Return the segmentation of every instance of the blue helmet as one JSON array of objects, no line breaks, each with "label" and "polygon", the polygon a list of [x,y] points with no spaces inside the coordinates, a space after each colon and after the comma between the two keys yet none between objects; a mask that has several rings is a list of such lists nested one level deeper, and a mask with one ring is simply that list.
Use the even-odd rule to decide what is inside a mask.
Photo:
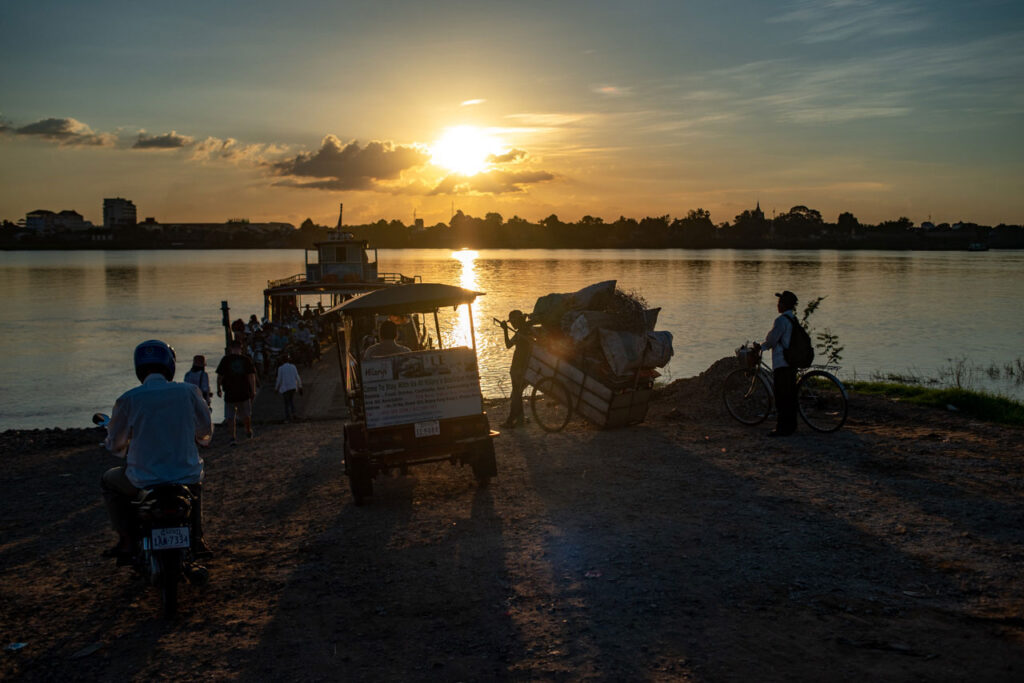
[{"label": "blue helmet", "polygon": [[149,340],[139,344],[134,350],[134,362],[136,374],[141,383],[150,374],[156,372],[160,373],[169,381],[173,380],[175,372],[175,363],[176,357],[173,348],[159,340]]}]

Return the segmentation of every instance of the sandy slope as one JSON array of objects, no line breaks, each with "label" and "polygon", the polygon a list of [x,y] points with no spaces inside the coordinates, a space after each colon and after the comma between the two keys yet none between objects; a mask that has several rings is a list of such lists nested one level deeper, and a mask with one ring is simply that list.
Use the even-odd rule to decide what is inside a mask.
[{"label": "sandy slope", "polygon": [[[341,466],[341,421],[265,426],[254,441],[229,449],[223,436],[207,454],[208,535],[219,549],[207,589],[182,588],[182,615],[172,624],[159,620],[155,592],[98,556],[110,541],[98,492],[98,476],[112,461],[86,432],[5,434],[0,439],[5,472],[0,529],[0,645],[27,643],[20,651],[0,653],[0,676],[35,680],[184,678],[298,680],[489,680],[506,678],[640,680],[1020,680],[1024,673],[1024,583],[1024,442],[1021,431],[970,422],[955,415],[857,397],[848,426],[833,436],[807,433],[779,442],[733,422],[719,409],[713,372],[663,390],[645,424],[606,433],[575,423],[563,434],[545,434],[533,425],[498,437],[499,478],[478,490],[469,471],[431,464],[406,476],[380,480],[371,506],[353,507]],[[492,405],[498,423],[506,408]]]}]

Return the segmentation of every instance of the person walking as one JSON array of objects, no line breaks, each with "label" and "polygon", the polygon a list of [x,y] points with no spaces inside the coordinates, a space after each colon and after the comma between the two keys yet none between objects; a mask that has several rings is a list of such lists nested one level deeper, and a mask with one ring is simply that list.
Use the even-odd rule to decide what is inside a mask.
[{"label": "person walking", "polygon": [[294,401],[296,390],[302,396],[302,385],[301,378],[296,366],[291,361],[291,357],[286,355],[283,362],[279,367],[277,371],[275,390],[283,396],[285,416],[285,421],[292,421],[296,420]]},{"label": "person walking", "polygon": [[779,314],[761,347],[763,351],[771,349],[777,420],[777,426],[769,433],[769,437],[782,437],[792,435],[797,429],[796,368],[790,367],[785,358],[785,350],[789,348],[796,319],[797,296],[789,290],[774,294],[778,297],[777,308]]},{"label": "person walking", "polygon": [[[522,398],[522,393],[526,386],[525,376],[531,354],[534,339],[532,326],[528,321],[527,316],[519,310],[511,310],[508,316],[508,321],[501,321],[506,348],[515,348],[510,369],[511,384],[510,411],[508,416],[501,426],[507,428],[522,426],[525,422]],[[509,325],[513,328],[514,333],[510,338]]]},{"label": "person walking", "polygon": [[256,372],[254,364],[250,358],[242,354],[242,342],[233,339],[229,346],[229,353],[221,359],[216,370],[217,378],[217,395],[225,399],[227,426],[231,434],[231,445],[236,445],[236,422],[240,416],[243,420],[247,435],[250,439],[254,437],[252,426],[252,401],[255,397],[256,385]]},{"label": "person walking", "polygon": [[211,401],[212,393],[210,387],[208,374],[205,369],[206,365],[205,355],[195,355],[191,369],[184,376],[184,382],[191,384],[198,387],[208,407],[211,407]]}]

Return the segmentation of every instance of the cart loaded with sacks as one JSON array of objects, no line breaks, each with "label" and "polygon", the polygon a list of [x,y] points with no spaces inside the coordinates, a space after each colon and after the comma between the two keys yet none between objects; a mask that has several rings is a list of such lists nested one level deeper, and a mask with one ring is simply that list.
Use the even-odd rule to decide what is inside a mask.
[{"label": "cart loaded with sacks", "polygon": [[595,284],[570,294],[550,294],[539,298],[530,319],[535,335],[525,381],[533,387],[529,400],[534,419],[546,431],[560,431],[576,413],[600,428],[614,428],[642,422],[646,416],[658,367],[663,367],[672,356],[672,334],[666,331],[653,331],[660,309],[648,309],[644,300],[634,293],[628,294],[617,289],[615,280]]}]

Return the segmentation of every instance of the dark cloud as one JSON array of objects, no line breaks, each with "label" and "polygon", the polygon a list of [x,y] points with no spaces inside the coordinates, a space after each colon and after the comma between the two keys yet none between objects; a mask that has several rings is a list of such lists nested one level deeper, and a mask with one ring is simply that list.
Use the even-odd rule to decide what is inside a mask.
[{"label": "dark cloud", "polygon": [[75,146],[103,146],[114,145],[115,137],[110,134],[93,132],[89,126],[72,118],[48,118],[13,130],[16,135],[33,136],[57,142],[62,145]]},{"label": "dark cloud", "polygon": [[486,159],[490,163],[495,163],[499,164],[504,163],[511,163],[521,161],[527,159],[527,151],[514,148],[503,154],[497,155],[491,155]]},{"label": "dark cloud", "polygon": [[494,170],[472,176],[464,176],[456,174],[449,175],[430,191],[429,195],[474,193],[485,194],[500,194],[524,192],[527,185],[553,180],[556,176],[546,171],[514,171]]},{"label": "dark cloud", "polygon": [[134,149],[177,149],[193,145],[194,139],[190,137],[181,135],[172,130],[171,132],[161,135],[150,136],[144,131],[140,131],[136,140],[132,147]]},{"label": "dark cloud", "polygon": [[394,180],[400,177],[402,171],[427,163],[430,154],[414,146],[397,146],[390,142],[372,141],[361,147],[354,141],[343,145],[335,135],[329,135],[324,138],[320,149],[314,153],[301,153],[289,159],[269,165],[275,174],[303,178],[317,178],[322,180],[303,182],[292,179],[279,182],[278,185],[329,190],[357,190],[374,188],[378,181]]}]

